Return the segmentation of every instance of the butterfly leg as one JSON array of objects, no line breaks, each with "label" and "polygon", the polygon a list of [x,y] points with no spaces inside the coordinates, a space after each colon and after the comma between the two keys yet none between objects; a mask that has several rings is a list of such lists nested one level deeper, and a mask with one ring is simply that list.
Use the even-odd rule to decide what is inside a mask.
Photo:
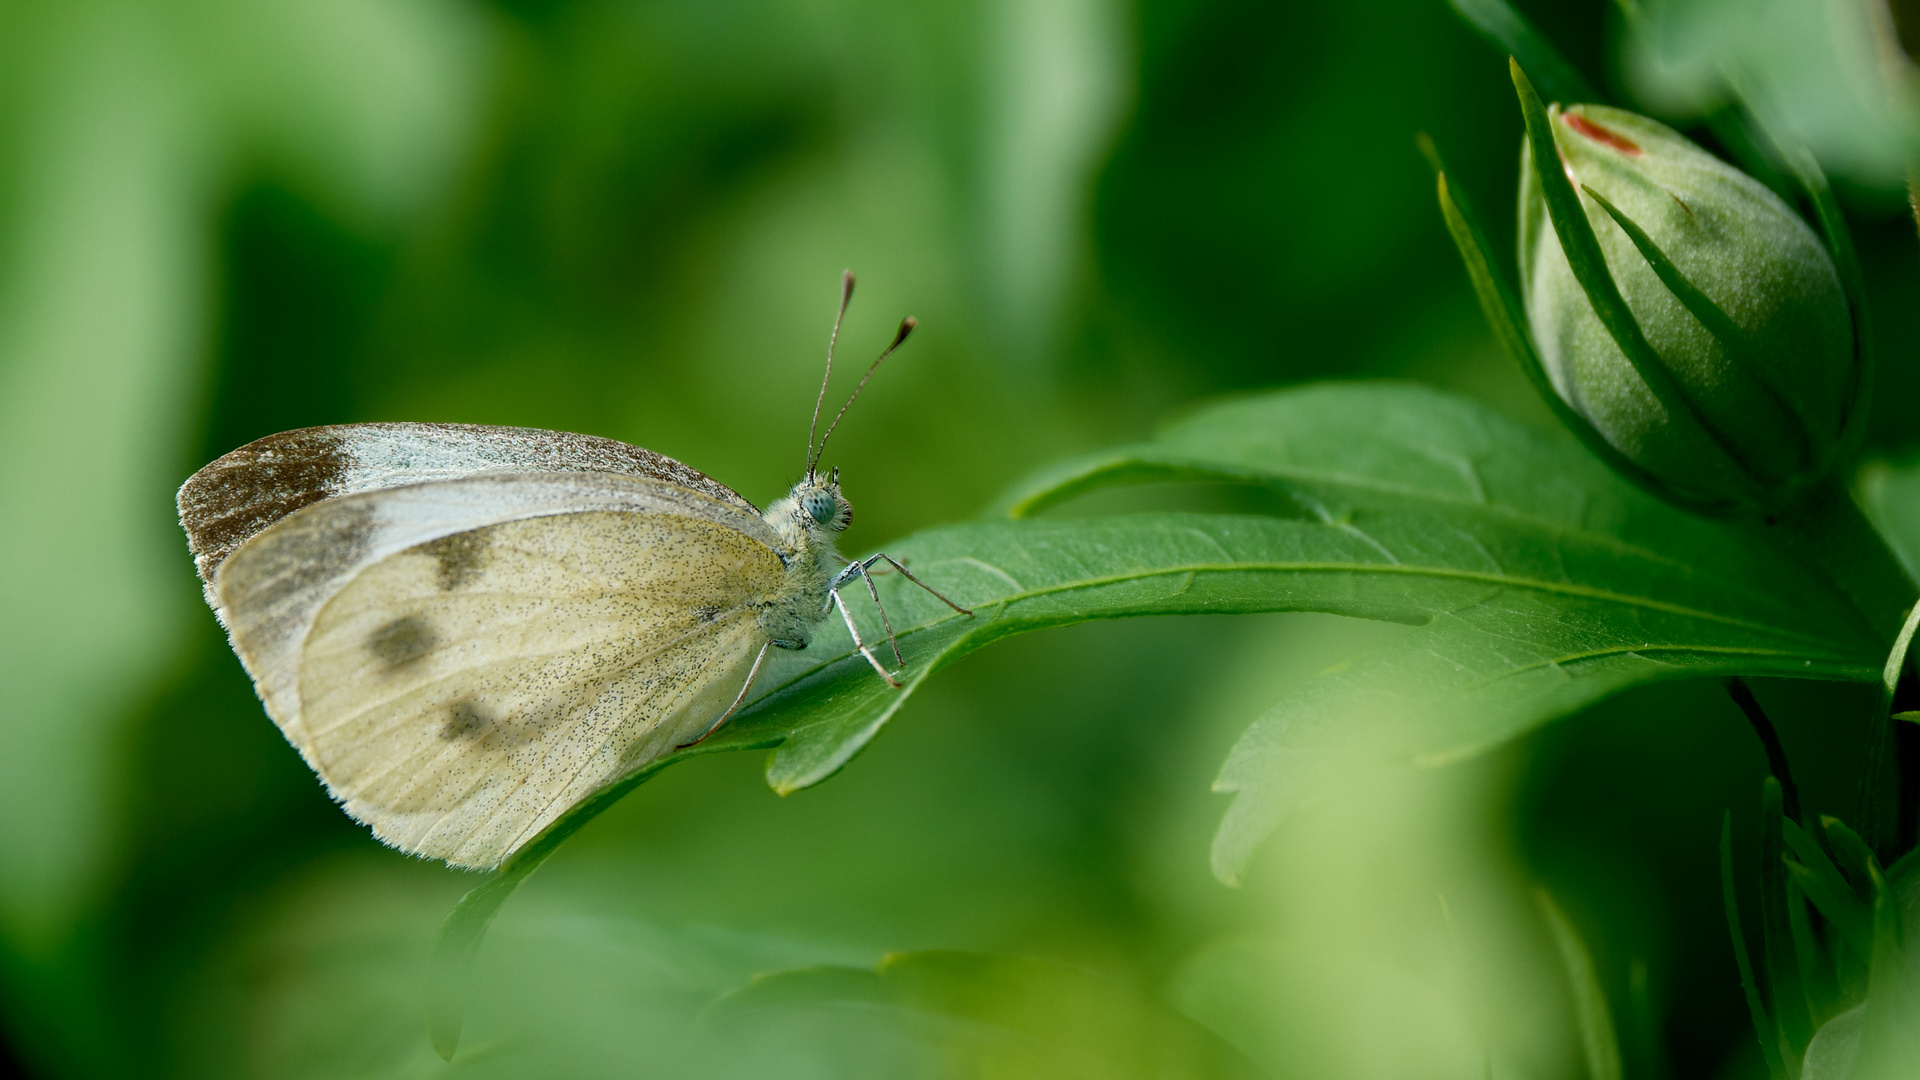
[{"label": "butterfly leg", "polygon": [[862,562],[854,562],[849,566],[849,570],[858,569],[860,576],[864,581],[875,604],[880,613],[890,646],[900,668],[904,669],[905,663],[898,647],[897,640],[884,606],[880,599],[875,585],[869,572],[873,559]]},{"label": "butterfly leg", "polygon": [[838,607],[847,626],[858,651],[866,658],[877,673],[891,686],[898,689],[904,686],[888,672],[873,654],[870,648],[863,642],[840,593],[836,590],[830,590],[831,601]]},{"label": "butterfly leg", "polygon": [[874,560],[883,560],[900,573],[909,581],[923,589],[960,614],[970,617],[975,613],[960,606],[913,575],[902,563],[883,553],[871,557],[868,561],[869,566]]},{"label": "butterfly leg", "polygon": [[770,640],[762,645],[749,671],[745,681],[739,693],[725,712],[712,722],[702,734],[690,742],[676,746],[676,750],[689,748],[702,742],[719,729],[740,707],[749,692],[772,643]]}]

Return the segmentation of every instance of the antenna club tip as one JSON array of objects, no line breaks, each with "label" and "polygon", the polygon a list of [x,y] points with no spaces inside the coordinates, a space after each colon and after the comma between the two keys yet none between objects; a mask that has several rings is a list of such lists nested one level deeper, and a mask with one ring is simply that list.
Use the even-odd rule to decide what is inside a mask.
[{"label": "antenna club tip", "polygon": [[854,272],[850,269],[843,271],[841,286],[842,284],[843,303],[850,298],[854,288],[856,280]]}]

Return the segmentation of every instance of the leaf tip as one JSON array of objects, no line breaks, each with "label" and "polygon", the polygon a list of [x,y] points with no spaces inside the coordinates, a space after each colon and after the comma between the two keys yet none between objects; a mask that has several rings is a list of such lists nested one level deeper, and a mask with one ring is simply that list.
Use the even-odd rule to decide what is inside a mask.
[{"label": "leaf tip", "polygon": [[457,1050],[459,1035],[459,1027],[457,1023],[449,1030],[442,1030],[438,1024],[430,1021],[429,1028],[430,1041],[435,1052],[443,1061],[451,1063]]}]

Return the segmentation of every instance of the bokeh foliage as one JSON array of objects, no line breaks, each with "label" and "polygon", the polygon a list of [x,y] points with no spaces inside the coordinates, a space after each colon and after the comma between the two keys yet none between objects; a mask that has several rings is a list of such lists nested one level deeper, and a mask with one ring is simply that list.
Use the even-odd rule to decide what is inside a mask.
[{"label": "bokeh foliage", "polygon": [[[434,1073],[419,996],[434,926],[471,879],[382,849],[340,815],[265,718],[197,592],[167,495],[197,465],[253,437],[307,424],[387,418],[507,423],[608,434],[675,456],[764,502],[794,475],[839,270],[863,280],[844,338],[856,358],[910,311],[923,329],[855,411],[832,449],[858,510],[850,550],[981,513],[1011,481],[1056,458],[1130,441],[1209,396],[1330,376],[1412,376],[1470,393],[1530,423],[1551,423],[1483,328],[1411,140],[1428,130],[1482,207],[1511,206],[1519,124],[1501,60],[1437,0],[1362,5],[1169,0],[407,2],[16,1],[0,6],[0,489],[8,512],[0,563],[0,946],[7,1046],[36,1075],[326,1076]],[[1357,773],[1268,845],[1238,891],[1212,880],[1207,846],[1226,803],[1207,788],[1246,725],[1307,678],[1405,630],[1310,615],[1096,623],[1021,639],[940,673],[875,746],[828,786],[777,800],[753,755],[720,755],[671,770],[594,823],[514,898],[481,959],[463,1072],[559,1075],[842,1075],[853,1058],[882,1075],[984,1067],[941,1055],[958,1030],[1013,1072],[1104,1068],[1020,1031],[1161,1032],[1171,1068],[1477,1076],[1486,1042],[1533,1075],[1571,1074],[1581,1060],[1551,939],[1525,883],[1549,882],[1618,1001],[1643,960],[1656,1040],[1686,1076],[1754,1056],[1718,908],[1713,845],[1725,805],[1748,843],[1762,758],[1732,706],[1699,684],[1632,693],[1481,763],[1417,775]],[[1915,240],[1883,161],[1843,176],[1879,305],[1884,402],[1916,390]],[[1712,87],[1683,35],[1651,90],[1611,6],[1521,4],[1590,80],[1688,123]],[[1764,683],[1814,809],[1850,815],[1861,734],[1824,688]],[[1041,958],[966,969],[990,1001],[1034,1001],[1019,1022],[904,992],[889,974],[940,967],[946,949]],[[1090,504],[1244,511],[1235,491],[1103,493]],[[1920,436],[1908,410],[1880,408],[1871,440],[1896,459]],[[1745,37],[1741,62],[1785,70]]]}]

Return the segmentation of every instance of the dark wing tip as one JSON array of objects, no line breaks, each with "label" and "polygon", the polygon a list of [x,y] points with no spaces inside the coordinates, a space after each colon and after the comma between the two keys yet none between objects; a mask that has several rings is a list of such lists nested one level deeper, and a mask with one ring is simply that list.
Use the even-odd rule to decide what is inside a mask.
[{"label": "dark wing tip", "polygon": [[338,427],[317,427],[269,435],[230,452],[194,473],[180,488],[175,500],[199,576],[208,583],[220,563],[241,543],[288,514],[320,500],[337,490],[351,462]]}]

